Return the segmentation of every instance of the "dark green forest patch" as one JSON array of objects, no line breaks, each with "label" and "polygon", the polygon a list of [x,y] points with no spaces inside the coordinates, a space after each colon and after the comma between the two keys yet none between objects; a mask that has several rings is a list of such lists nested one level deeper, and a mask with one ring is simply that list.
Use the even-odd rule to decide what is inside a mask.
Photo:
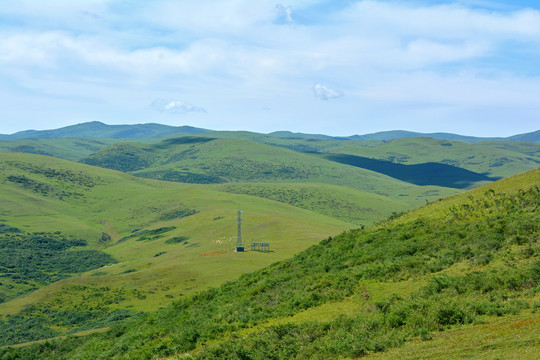
[{"label": "dark green forest patch", "polygon": [[165,213],[161,215],[160,220],[170,220],[179,219],[193,215],[199,212],[198,210],[192,209],[178,209],[180,210],[176,210]]},{"label": "dark green forest patch", "polygon": [[177,228],[174,226],[170,226],[168,227],[164,227],[148,230],[136,230],[131,234],[118,240],[118,242],[122,242],[131,239],[137,239],[137,241],[152,241],[163,237],[165,233],[169,232]]},{"label": "dark green forest patch", "polygon": [[5,163],[13,168],[23,170],[33,174],[44,176],[48,178],[53,179],[65,184],[70,183],[88,188],[92,188],[102,181],[97,177],[93,177],[81,171],[76,172],[74,171],[63,169],[57,169],[44,166],[37,166],[32,164],[21,162],[9,161]]},{"label": "dark green forest patch", "polygon": [[156,147],[161,148],[165,148],[176,145],[190,144],[203,143],[209,142],[215,140],[216,140],[216,138],[204,137],[188,136],[184,136],[182,137],[167,139],[158,144],[154,145]]},{"label": "dark green forest patch", "polygon": [[120,143],[112,145],[104,149],[101,150],[80,161],[86,164],[127,172],[140,170],[149,167],[157,160],[157,156],[150,151],[152,149],[147,149],[135,144]]},{"label": "dark green forest patch", "polygon": [[[59,232],[51,233],[24,233],[20,231],[0,232],[0,283],[0,300],[5,301],[48,284],[68,277],[74,274],[84,272],[117,262],[108,254],[96,250],[80,249],[88,244],[85,240],[70,238]],[[0,227],[6,229],[6,224]]]},{"label": "dark green forest patch", "polygon": [[141,177],[169,181],[186,183],[201,184],[217,184],[226,182],[227,181],[218,176],[195,173],[187,171],[167,170],[159,170],[155,171],[148,171],[138,172],[133,175]]},{"label": "dark green forest patch", "polygon": [[128,319],[138,315],[135,311],[127,309],[114,309],[114,305],[126,300],[134,298],[142,298],[146,296],[137,290],[113,289],[106,287],[92,287],[80,285],[66,286],[60,295],[63,299],[53,298],[49,299],[44,303],[28,306],[15,315],[9,315],[0,320],[0,330],[3,335],[0,339],[0,346],[14,344],[22,342],[38,340],[85,330],[97,329],[121,323]]},{"label": "dark green forest patch", "polygon": [[165,243],[170,244],[175,244],[182,243],[185,245],[187,245],[190,238],[191,237],[185,236],[177,236],[179,237],[174,237],[165,241]]}]

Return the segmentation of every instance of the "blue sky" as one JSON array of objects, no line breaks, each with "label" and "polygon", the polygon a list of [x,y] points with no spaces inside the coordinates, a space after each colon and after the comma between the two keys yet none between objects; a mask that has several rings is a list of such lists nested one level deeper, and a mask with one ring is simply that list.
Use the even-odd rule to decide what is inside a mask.
[{"label": "blue sky", "polygon": [[284,130],[335,135],[350,135],[397,129],[425,132],[448,132],[480,136],[508,136],[540,129],[540,5],[538,1],[467,0],[457,1],[359,1],[175,0],[136,1],[116,0],[69,1],[65,0],[0,0],[0,133],[6,134],[29,129],[50,129],[88,121],[101,121],[109,124],[160,123],[172,125],[186,125],[221,130],[245,130],[261,132]]}]

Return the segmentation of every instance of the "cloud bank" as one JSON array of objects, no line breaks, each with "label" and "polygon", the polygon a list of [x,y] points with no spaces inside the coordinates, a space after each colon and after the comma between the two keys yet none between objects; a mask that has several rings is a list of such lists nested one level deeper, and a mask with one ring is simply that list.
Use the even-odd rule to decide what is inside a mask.
[{"label": "cloud bank", "polygon": [[[0,10],[0,56],[0,107],[3,113],[0,134],[24,129],[17,126],[37,116],[48,121],[63,121],[50,126],[68,125],[73,118],[96,119],[111,123],[124,117],[143,122],[152,116],[157,121],[172,121],[164,114],[203,114],[205,109],[194,104],[204,104],[211,111],[199,125],[214,129],[226,122],[231,129],[240,128],[263,132],[284,129],[308,132],[325,132],[328,118],[340,114],[330,130],[343,134],[362,132],[357,126],[359,116],[378,121],[366,121],[365,132],[402,128],[407,123],[410,130],[465,132],[483,128],[486,121],[498,122],[494,136],[535,130],[540,113],[540,12],[538,7],[520,8],[515,2],[499,0],[505,7],[489,7],[490,2],[434,2],[425,0],[411,1],[316,1],[292,0],[284,3],[268,0],[222,0],[133,2],[128,6],[121,0],[90,0],[82,2],[20,0],[3,4]],[[192,104],[176,99],[177,94],[189,94]],[[321,101],[314,105],[312,95]],[[23,112],[16,104],[25,104]],[[312,119],[303,124],[299,119]]]}]

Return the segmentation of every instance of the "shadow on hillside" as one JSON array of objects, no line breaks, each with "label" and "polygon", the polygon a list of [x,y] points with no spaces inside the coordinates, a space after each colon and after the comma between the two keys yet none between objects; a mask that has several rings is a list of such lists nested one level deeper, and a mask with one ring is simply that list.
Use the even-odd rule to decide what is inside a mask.
[{"label": "shadow on hillside", "polygon": [[332,161],[357,167],[381,173],[397,179],[418,185],[431,185],[462,189],[467,188],[480,181],[494,181],[500,179],[491,177],[455,166],[433,162],[410,165],[399,164],[388,161],[369,158],[345,154],[326,154],[325,158]]}]

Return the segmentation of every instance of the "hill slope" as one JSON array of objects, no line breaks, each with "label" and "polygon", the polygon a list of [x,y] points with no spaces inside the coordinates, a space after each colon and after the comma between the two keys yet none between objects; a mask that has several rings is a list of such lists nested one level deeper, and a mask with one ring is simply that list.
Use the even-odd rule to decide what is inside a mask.
[{"label": "hill slope", "polygon": [[[62,333],[103,326],[141,311],[153,310],[189,293],[216,286],[241,274],[293,255],[314,243],[322,236],[339,233],[353,225],[325,216],[257,197],[220,192],[202,186],[163,182],[133,177],[123,173],[43,156],[24,154],[2,154],[0,161],[0,197],[3,203],[0,213],[0,301],[0,314],[12,316],[0,320],[1,333],[18,334],[14,337],[5,336],[0,343],[26,341],[49,336],[53,333]],[[247,247],[253,242],[269,242],[272,252],[234,253],[237,226],[234,212],[239,209],[244,211],[244,240]]]},{"label": "hill slope", "polygon": [[[331,184],[350,188],[349,193],[355,190],[387,198],[387,204],[379,203],[384,208],[370,206],[374,211],[388,215],[392,212],[410,208],[457,192],[457,190],[436,186],[417,186],[371,171],[337,163],[314,155],[301,153],[280,147],[234,139],[220,139],[204,137],[183,137],[166,140],[158,144],[148,145],[129,143],[116,144],[103,149],[83,160],[85,163],[125,171],[138,176],[173,181],[209,184],[248,182],[264,187],[261,183]],[[262,195],[263,190],[248,193],[255,196]],[[351,214],[350,220],[358,215]],[[278,196],[271,199],[280,201]],[[391,208],[400,202],[396,209]],[[219,187],[224,190],[231,187]],[[312,210],[316,207],[306,207]],[[363,197],[358,193],[356,197]]]},{"label": "hill slope", "polygon": [[536,168],[540,166],[540,144],[534,143],[499,141],[470,144],[454,141],[439,140],[428,138],[406,138],[380,143],[353,141],[327,143],[326,147],[322,149],[322,153],[351,155],[390,162],[403,165],[417,165],[429,163],[438,163],[453,166],[487,176],[500,178],[505,177]]},{"label": "hill slope", "polygon": [[[72,338],[16,349],[0,349],[3,356],[74,358],[116,359],[136,358],[145,359],[181,356],[187,352],[195,359],[237,358],[256,359],[356,358],[415,343],[422,342],[429,348],[429,339],[437,339],[448,331],[450,338],[460,331],[476,343],[463,352],[467,357],[480,352],[484,358],[509,357],[519,353],[523,359],[533,359],[540,347],[540,342],[534,333],[523,332],[523,326],[503,326],[507,339],[518,332],[525,337],[507,343],[477,334],[474,323],[501,324],[501,320],[511,323],[515,316],[529,324],[538,324],[540,303],[539,216],[540,198],[540,170],[535,170],[430,205],[365,231],[355,230],[327,239],[290,259],[279,262],[221,286],[175,302],[172,306],[112,329],[104,334],[95,334],[86,338]],[[440,358],[453,358],[454,352]]]},{"label": "hill slope", "polygon": [[10,140],[44,138],[118,138],[122,139],[159,137],[181,133],[188,134],[200,134],[210,131],[204,129],[196,128],[189,126],[183,126],[177,127],[158,124],[116,125],[108,125],[97,121],[93,121],[69,126],[52,130],[44,130],[40,131],[34,130],[29,130],[20,132],[10,135],[0,135],[0,140]]}]

